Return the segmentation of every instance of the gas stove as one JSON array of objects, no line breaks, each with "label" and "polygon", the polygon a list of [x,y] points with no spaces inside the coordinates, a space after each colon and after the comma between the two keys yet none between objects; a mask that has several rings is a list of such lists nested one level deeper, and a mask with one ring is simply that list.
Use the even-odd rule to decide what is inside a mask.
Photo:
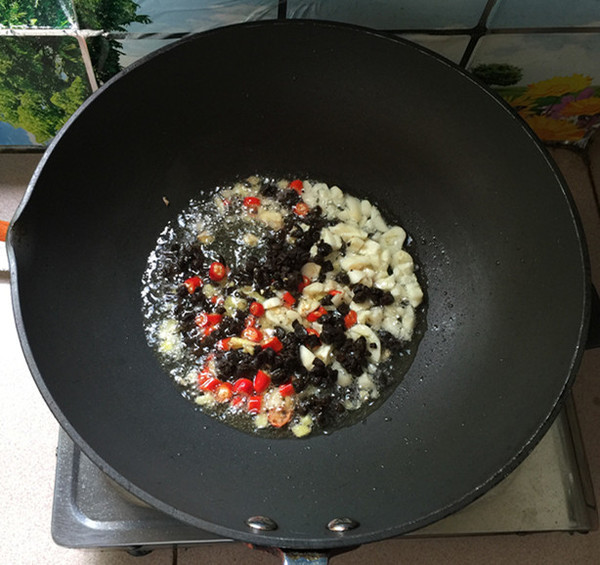
[{"label": "gas stove", "polygon": [[[568,397],[563,409],[543,439],[517,469],[490,491],[462,510],[423,529],[407,534],[409,536],[432,537],[502,533],[528,533],[550,531],[587,532],[597,527],[596,506],[572,398]],[[162,547],[225,543],[233,541],[182,523],[149,506],[125,490],[94,465],[69,438],[62,429],[59,434],[52,519],[52,536],[59,545],[74,548],[120,548],[134,555],[142,555],[156,548]]]}]

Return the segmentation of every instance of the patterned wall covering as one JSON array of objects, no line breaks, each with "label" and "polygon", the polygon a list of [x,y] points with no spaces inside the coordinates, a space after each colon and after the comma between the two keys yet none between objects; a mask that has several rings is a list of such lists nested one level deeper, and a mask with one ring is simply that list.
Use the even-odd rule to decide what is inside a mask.
[{"label": "patterned wall covering", "polygon": [[244,0],[0,0],[0,146],[42,150],[85,98],[101,84],[132,62],[165,45],[193,33],[220,26],[247,21],[280,18],[315,18],[367,26],[397,34],[433,50],[476,75],[508,101],[543,141],[584,147],[600,124],[600,6],[600,0],[446,0]]}]

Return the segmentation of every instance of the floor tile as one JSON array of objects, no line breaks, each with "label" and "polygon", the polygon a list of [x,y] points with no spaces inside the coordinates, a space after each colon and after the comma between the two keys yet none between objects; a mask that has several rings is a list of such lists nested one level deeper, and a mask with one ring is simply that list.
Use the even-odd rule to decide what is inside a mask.
[{"label": "floor tile", "polygon": [[470,36],[466,35],[461,35],[443,36],[427,34],[402,34],[403,37],[433,51],[457,64],[460,62],[467,46],[470,40]]},{"label": "floor tile", "polygon": [[10,221],[40,160],[43,153],[0,153],[0,220]]},{"label": "floor tile", "polygon": [[145,33],[196,32],[221,26],[242,22],[277,18],[278,6],[278,0],[246,0],[242,2],[215,0],[204,0],[200,3],[196,0],[171,0],[167,2],[160,0],[136,0],[139,6],[137,13],[146,15],[150,20],[148,24],[133,22],[126,26],[126,30],[131,33]]},{"label": "floor tile", "polygon": [[449,2],[442,4],[436,0],[398,0],[394,2],[379,0],[368,2],[349,2],[345,0],[329,0],[325,2],[314,0],[287,0],[287,18],[312,18],[337,21],[381,29],[412,29],[465,28],[473,27],[478,21],[488,0],[462,0],[458,2]]},{"label": "floor tile", "polygon": [[512,34],[488,35],[479,41],[468,66],[472,72],[481,72],[481,65],[493,65],[511,69],[511,77],[506,81],[506,74],[489,78],[488,82],[492,84],[505,99],[515,107],[541,139],[547,142],[571,142],[582,147],[600,125],[600,98],[597,85],[600,78],[600,59],[595,55],[600,49],[600,34],[557,34]]},{"label": "floor tile", "polygon": [[600,22],[598,0],[577,0],[577,2],[566,3],[562,0],[528,0],[524,2],[520,0],[498,0],[490,16],[488,23],[490,28],[506,28],[527,27],[532,28],[551,27],[586,26],[598,26]]},{"label": "floor tile", "polygon": [[550,153],[558,165],[566,180],[575,201],[582,223],[589,250],[592,274],[592,280],[600,287],[600,220],[595,196],[586,163],[578,152],[565,148],[551,148]]}]

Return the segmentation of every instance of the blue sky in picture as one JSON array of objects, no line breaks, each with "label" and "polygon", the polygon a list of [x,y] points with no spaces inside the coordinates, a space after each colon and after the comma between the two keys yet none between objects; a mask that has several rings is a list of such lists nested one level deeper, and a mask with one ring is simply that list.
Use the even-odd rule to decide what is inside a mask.
[{"label": "blue sky in picture", "polygon": [[27,131],[21,128],[15,128],[10,124],[0,121],[0,145],[36,145],[31,136]]}]

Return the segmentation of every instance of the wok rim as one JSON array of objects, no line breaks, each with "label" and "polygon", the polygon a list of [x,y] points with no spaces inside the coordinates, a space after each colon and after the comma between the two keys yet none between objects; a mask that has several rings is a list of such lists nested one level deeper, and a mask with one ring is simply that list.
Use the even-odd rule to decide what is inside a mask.
[{"label": "wok rim", "polygon": [[[11,293],[15,322],[26,362],[41,394],[61,426],[88,458],[112,479],[137,497],[169,515],[186,523],[224,537],[255,544],[295,550],[325,550],[355,546],[391,538],[413,531],[437,521],[465,507],[495,486],[513,471],[529,454],[546,433],[562,408],[566,395],[577,375],[585,349],[585,339],[588,333],[591,313],[591,267],[585,234],[575,202],[564,177],[546,148],[532,130],[509,105],[506,101],[458,65],[430,50],[402,37],[358,25],[327,21],[303,19],[299,20],[270,20],[229,25],[193,34],[157,50],[136,61],[108,81],[83,102],[48,146],[33,175],[23,198],[10,223],[6,239],[11,287]],[[70,423],[52,396],[36,363],[22,318],[19,290],[18,261],[14,248],[16,227],[32,195],[41,173],[56,148],[75,122],[104,91],[142,65],[187,42],[192,42],[199,36],[218,34],[224,29],[260,27],[268,26],[302,26],[353,30],[406,46],[433,58],[461,75],[501,107],[507,117],[513,119],[535,148],[551,172],[562,195],[568,203],[571,221],[578,239],[583,278],[581,319],[576,347],[572,354],[562,390],[549,410],[545,418],[519,451],[501,468],[486,480],[449,504],[416,520],[367,533],[352,531],[332,537],[324,531],[323,538],[298,541],[276,535],[278,531],[263,533],[230,528],[198,518],[171,506],[138,487],[116,471],[110,464],[97,454]]]}]

